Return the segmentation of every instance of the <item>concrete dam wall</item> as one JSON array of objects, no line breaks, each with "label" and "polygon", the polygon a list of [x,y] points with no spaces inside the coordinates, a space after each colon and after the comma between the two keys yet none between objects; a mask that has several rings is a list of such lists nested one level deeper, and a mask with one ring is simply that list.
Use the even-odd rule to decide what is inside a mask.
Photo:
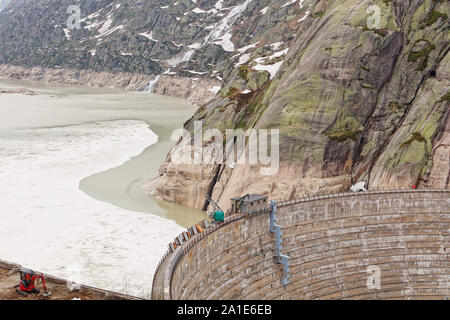
[{"label": "concrete dam wall", "polygon": [[406,190],[341,194],[299,199],[277,203],[277,224],[281,226],[281,253],[289,258],[289,283],[283,286],[284,271],[276,256],[276,235],[270,231],[270,208],[249,214],[238,214],[230,216],[222,223],[217,223],[203,232],[194,236],[173,252],[166,255],[155,274],[152,299],[448,299],[450,292],[450,261],[449,256],[450,234],[450,191]]}]

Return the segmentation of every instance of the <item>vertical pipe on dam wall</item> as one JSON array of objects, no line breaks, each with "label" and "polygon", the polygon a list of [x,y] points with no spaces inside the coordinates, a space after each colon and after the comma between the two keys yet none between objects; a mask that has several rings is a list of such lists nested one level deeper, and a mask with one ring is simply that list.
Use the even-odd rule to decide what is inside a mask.
[{"label": "vertical pipe on dam wall", "polygon": [[[283,268],[275,259],[275,237],[270,231],[270,220],[268,211],[236,217],[198,237],[175,253],[169,255],[158,270],[155,280],[162,275],[171,280],[162,287],[155,281],[154,290],[167,293],[159,298],[172,299],[391,299],[395,298],[412,299],[448,299],[450,294],[450,261],[449,257],[450,231],[450,190],[418,190],[414,191],[385,191],[356,194],[343,194],[306,198],[278,203],[278,222],[283,225],[283,250],[290,255],[291,267],[291,281],[284,289],[282,284]],[[373,269],[379,270],[380,288],[373,288],[368,284]]]}]

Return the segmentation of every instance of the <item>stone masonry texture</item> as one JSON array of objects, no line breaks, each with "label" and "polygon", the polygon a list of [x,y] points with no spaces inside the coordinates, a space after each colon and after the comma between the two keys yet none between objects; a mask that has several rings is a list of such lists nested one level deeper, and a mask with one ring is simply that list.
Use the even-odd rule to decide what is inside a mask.
[{"label": "stone masonry texture", "polygon": [[[177,299],[448,299],[450,292],[450,261],[449,256],[450,234],[450,191],[389,191],[327,196],[278,203],[278,224],[282,226],[283,254],[290,256],[291,282],[284,288],[281,282],[283,272],[282,267],[275,259],[275,236],[269,230],[269,211],[240,217],[231,222],[216,226],[213,231],[201,236],[194,245],[187,243],[173,254],[168,255],[154,278],[165,277],[164,281],[154,287],[154,298]],[[380,289],[370,288],[367,284],[370,276],[369,269],[376,267],[380,269]]]}]

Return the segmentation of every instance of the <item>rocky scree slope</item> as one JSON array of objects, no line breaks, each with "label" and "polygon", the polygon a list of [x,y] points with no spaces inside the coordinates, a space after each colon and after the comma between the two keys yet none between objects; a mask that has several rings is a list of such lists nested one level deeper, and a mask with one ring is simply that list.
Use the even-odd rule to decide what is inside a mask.
[{"label": "rocky scree slope", "polygon": [[[248,42],[248,46],[255,46],[244,53],[226,76],[221,90],[211,102],[202,106],[184,126],[192,132],[195,121],[202,121],[204,129],[217,128],[224,132],[226,128],[275,128],[280,130],[280,171],[274,176],[262,176],[258,165],[237,165],[233,168],[225,164],[206,163],[202,165],[178,165],[171,160],[173,154],[192,142],[182,138],[169,154],[158,175],[146,186],[153,195],[192,207],[205,208],[204,194],[208,193],[222,205],[228,207],[230,197],[251,193],[263,193],[275,198],[293,198],[301,195],[345,191],[356,181],[365,181],[371,189],[409,188],[415,184],[421,187],[450,188],[450,160],[449,81],[450,65],[449,48],[448,1],[432,0],[390,1],[307,0],[286,2],[301,9],[296,15],[282,15],[282,23],[295,30],[295,39],[280,46],[268,37]],[[375,28],[367,28],[369,5],[378,5],[381,13],[380,24]],[[285,1],[270,1],[266,14],[280,9]]]}]

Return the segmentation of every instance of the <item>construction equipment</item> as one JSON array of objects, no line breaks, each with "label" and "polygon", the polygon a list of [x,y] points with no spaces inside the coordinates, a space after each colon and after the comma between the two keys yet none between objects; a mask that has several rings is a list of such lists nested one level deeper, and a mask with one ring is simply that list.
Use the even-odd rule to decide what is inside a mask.
[{"label": "construction equipment", "polygon": [[35,293],[35,294],[39,293],[39,289],[36,288],[36,281],[41,281],[43,286],[44,291],[42,297],[45,298],[50,296],[53,293],[47,289],[46,284],[45,276],[41,273],[35,273],[33,270],[24,268],[19,271],[20,276],[20,280],[19,285],[16,285],[16,292],[23,296],[28,296],[28,294]]},{"label": "construction equipment", "polygon": [[223,222],[224,220],[224,216],[225,216],[224,212],[220,207],[209,195],[205,195],[206,198],[209,203],[213,206],[214,210],[215,211],[211,214],[211,218],[212,218],[216,221]]}]

